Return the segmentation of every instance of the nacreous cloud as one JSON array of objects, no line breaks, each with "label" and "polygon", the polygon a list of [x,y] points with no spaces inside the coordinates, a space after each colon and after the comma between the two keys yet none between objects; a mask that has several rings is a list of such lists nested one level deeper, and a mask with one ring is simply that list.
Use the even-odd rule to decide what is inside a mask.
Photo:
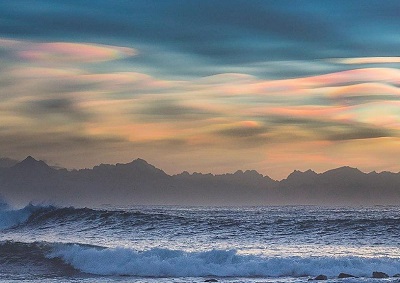
[{"label": "nacreous cloud", "polygon": [[61,62],[65,62],[69,63],[74,62],[99,62],[119,59],[136,55],[138,51],[132,48],[106,45],[83,43],[59,42],[49,42],[43,43],[35,42],[0,39],[0,48],[10,48],[22,59],[35,61],[54,62],[52,63]]},{"label": "nacreous cloud", "polygon": [[[184,77],[174,80],[152,74],[132,63],[137,59],[111,62],[104,61],[136,55],[137,49],[88,43],[71,42],[55,43],[0,39],[1,57],[6,63],[0,67],[0,98],[2,102],[0,106],[0,148],[19,158],[23,155],[36,154],[60,161],[68,156],[60,157],[64,151],[77,154],[66,167],[79,167],[78,162],[96,163],[130,161],[122,158],[139,156],[150,160],[161,160],[159,166],[167,168],[177,160],[187,169],[197,167],[189,162],[197,159],[206,169],[208,161],[218,165],[221,160],[258,160],[265,154],[275,162],[283,164],[294,158],[299,165],[304,163],[304,150],[319,150],[314,153],[315,158],[308,158],[309,166],[327,158],[342,145],[352,144],[356,147],[374,140],[380,140],[392,145],[400,138],[399,96],[400,72],[397,68],[359,68],[287,79],[269,79],[255,76],[245,71],[238,73],[223,72],[203,77]],[[85,161],[80,160],[84,151]],[[329,159],[325,164],[334,164]],[[346,149],[342,157],[350,152]],[[49,153],[48,148],[55,148]]]},{"label": "nacreous cloud", "polygon": [[357,58],[340,58],[328,60],[330,61],[341,64],[375,64],[396,63],[400,63],[400,57],[361,57]]}]

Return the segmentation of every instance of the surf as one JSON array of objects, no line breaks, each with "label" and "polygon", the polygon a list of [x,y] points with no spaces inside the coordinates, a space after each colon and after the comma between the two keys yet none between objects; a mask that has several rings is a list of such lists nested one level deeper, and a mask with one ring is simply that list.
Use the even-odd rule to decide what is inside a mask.
[{"label": "surf", "polygon": [[122,276],[168,278],[183,277],[205,277],[210,276],[221,277],[270,277],[274,278],[289,277],[299,278],[316,276],[320,274],[324,274],[333,279],[341,272],[360,277],[370,277],[372,272],[378,270],[394,276],[400,269],[400,258],[391,258],[387,257],[369,258],[349,256],[345,257],[326,256],[322,257],[303,257],[295,256],[269,257],[258,255],[242,254],[235,250],[227,250],[189,251],[157,248],[142,250],[120,247],[113,248],[75,243],[39,242],[28,243],[9,241],[2,241],[0,245],[1,265],[13,263],[17,267],[30,265],[34,266],[43,265],[43,268],[58,268],[60,272],[71,273],[72,270],[87,274],[107,276]]}]

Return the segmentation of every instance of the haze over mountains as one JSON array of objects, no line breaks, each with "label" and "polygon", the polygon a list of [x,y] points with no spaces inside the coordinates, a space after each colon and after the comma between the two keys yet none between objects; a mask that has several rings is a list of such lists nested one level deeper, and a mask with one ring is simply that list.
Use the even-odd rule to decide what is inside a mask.
[{"label": "haze over mountains", "polygon": [[219,175],[183,172],[177,175],[170,175],[139,158],[127,164],[106,165],[102,164],[91,169],[74,170],[58,169],[48,166],[45,162],[36,160],[30,156],[20,162],[3,158],[0,167],[0,194],[9,202],[15,205],[23,205],[31,201],[65,205],[86,206],[97,206],[105,204],[116,205],[140,205],[155,204],[178,205],[287,205],[291,204],[340,205],[365,205],[398,204],[400,200],[400,173],[382,172],[363,173],[357,169],[349,167],[342,167],[319,174],[311,170],[303,172],[295,171],[284,180],[276,181],[253,170],[232,173]]}]

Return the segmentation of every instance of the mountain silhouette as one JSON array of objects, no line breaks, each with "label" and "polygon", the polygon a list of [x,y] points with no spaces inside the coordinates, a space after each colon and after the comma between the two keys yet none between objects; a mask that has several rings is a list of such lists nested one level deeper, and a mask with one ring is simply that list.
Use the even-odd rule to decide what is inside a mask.
[{"label": "mountain silhouette", "polygon": [[32,156],[28,156],[27,158],[11,167],[13,169],[16,171],[29,173],[30,174],[34,174],[50,172],[50,171],[54,170],[43,161],[38,160],[34,159]]},{"label": "mountain silhouette", "polygon": [[141,158],[125,164],[101,164],[90,169],[73,170],[59,169],[52,168],[44,162],[30,156],[10,167],[0,167],[0,194],[12,203],[23,205],[30,201],[81,206],[98,206],[103,204],[120,205],[146,205],[150,204],[183,205],[282,205],[301,204],[332,205],[363,205],[396,204],[400,201],[400,173],[378,172],[364,173],[357,169],[346,166],[319,173],[309,170],[303,172],[295,170],[285,179],[277,181],[261,174],[254,170],[239,171],[219,175],[198,173],[191,174],[186,171],[176,175],[169,175]]}]

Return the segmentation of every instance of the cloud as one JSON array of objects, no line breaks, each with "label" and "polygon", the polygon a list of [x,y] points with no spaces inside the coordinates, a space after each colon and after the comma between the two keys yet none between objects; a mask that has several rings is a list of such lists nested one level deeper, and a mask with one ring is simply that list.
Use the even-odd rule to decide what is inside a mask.
[{"label": "cloud", "polygon": [[[266,123],[270,123],[271,132],[275,134],[275,137],[282,137],[286,135],[289,137],[297,137],[298,140],[307,140],[311,141],[315,140],[336,141],[359,139],[370,139],[386,137],[398,137],[399,133],[396,129],[384,127],[359,121],[351,121],[314,118],[294,117],[276,116],[274,117],[266,117]],[[285,132],[288,128],[293,130],[290,132]]]},{"label": "cloud", "polygon": [[[178,80],[161,79],[135,70],[125,71],[106,71],[101,68],[87,68],[89,62],[76,62],[67,68],[61,67],[57,64],[52,65],[51,60],[44,64],[40,61],[33,61],[26,65],[17,64],[0,73],[0,77],[7,77],[20,83],[2,88],[0,95],[6,97],[8,93],[14,93],[7,104],[9,109],[19,109],[21,114],[34,119],[49,118],[43,123],[53,126],[57,125],[68,131],[74,132],[73,128],[66,125],[69,123],[91,135],[105,135],[116,134],[124,137],[133,143],[158,141],[171,139],[171,135],[184,140],[189,144],[199,144],[215,138],[214,144],[239,141],[255,145],[262,145],[276,141],[289,140],[297,137],[308,140],[315,139],[333,140],[346,137],[350,138],[369,137],[363,133],[353,135],[347,134],[347,125],[337,125],[338,121],[349,120],[349,123],[371,123],[371,138],[381,135],[374,130],[376,117],[368,120],[361,113],[370,113],[361,107],[357,108],[352,107],[379,101],[395,101],[399,93],[396,85],[400,80],[400,71],[394,68],[364,68],[289,79],[264,79],[244,73],[222,73],[200,78],[190,78]],[[4,45],[21,45],[23,41],[4,40]],[[394,123],[392,122],[384,134],[391,135]],[[391,121],[398,119],[395,113],[390,112]],[[338,130],[338,136],[334,135],[334,130]],[[9,113],[7,117],[16,118]],[[253,123],[242,123],[247,120]]]},{"label": "cloud", "polygon": [[359,84],[345,86],[333,87],[328,91],[328,96],[330,100],[336,104],[343,105],[355,105],[367,103],[375,101],[396,101],[400,100],[400,89],[396,87],[389,84],[379,83],[363,83]]},{"label": "cloud", "polygon": [[48,80],[55,79],[59,81],[66,78],[75,76],[84,72],[78,68],[62,68],[51,66],[46,66],[30,65],[28,66],[16,66],[12,67],[8,70],[9,74],[19,80],[23,81],[31,79],[41,79]]},{"label": "cloud", "polygon": [[[332,90],[328,87],[333,87],[348,86],[363,83],[376,83],[396,85],[400,83],[400,70],[393,68],[363,68],[330,73],[314,76],[307,76],[298,78],[269,80],[241,74],[223,74],[215,76],[211,76],[201,80],[199,83],[205,82],[215,86],[215,93],[220,95],[233,96],[241,95],[242,96],[263,96],[270,99],[279,98],[287,100],[291,98],[303,99],[308,96],[321,96]],[[231,83],[226,83],[228,81]]]},{"label": "cloud", "polygon": [[338,127],[332,128],[331,133],[327,133],[325,139],[332,141],[354,140],[361,139],[370,139],[388,137],[399,137],[398,133],[395,132],[388,129],[374,127],[367,125],[356,125],[358,124],[350,125],[343,124]]},{"label": "cloud", "polygon": [[39,61],[56,61],[69,62],[73,61],[78,62],[97,62],[113,60],[136,55],[137,51],[131,48],[124,47],[110,46],[95,44],[74,43],[62,42],[55,42],[53,43],[39,43],[31,45],[28,50],[22,50],[18,52],[19,56],[24,59]]},{"label": "cloud", "polygon": [[298,137],[302,137],[306,140],[320,140],[333,141],[357,139],[370,139],[384,137],[396,137],[400,134],[395,129],[379,127],[380,126],[355,120],[353,120],[318,119],[318,117],[311,118],[275,116],[276,117],[267,117],[266,120],[272,125],[277,125],[274,130],[279,133],[279,132],[284,133],[285,126],[296,130],[289,134],[292,135],[298,133]]},{"label": "cloud", "polygon": [[[14,36],[34,38],[73,38],[75,42],[90,39],[99,42],[117,42],[129,46],[133,44],[156,45],[162,50],[174,51],[210,59],[225,65],[267,61],[286,60],[319,59],[330,57],[334,54],[349,57],[356,55],[376,56],[384,48],[386,53],[395,53],[396,46],[393,42],[382,39],[396,37],[397,20],[388,11],[396,10],[398,4],[388,0],[377,8],[374,1],[365,1],[362,12],[357,5],[339,2],[329,5],[314,0],[293,7],[293,3],[286,1],[218,1],[170,1],[166,3],[156,3],[141,0],[132,2],[123,2],[111,4],[106,1],[98,1],[95,8],[91,3],[71,1],[66,5],[60,1],[42,1],[34,8],[17,4],[1,3],[0,12],[3,36]],[[365,38],[367,27],[379,36],[381,40],[368,41],[369,48],[362,47],[361,43]],[[382,14],[372,13],[377,9],[382,10]],[[387,15],[384,22],[381,15]]]},{"label": "cloud", "polygon": [[[400,76],[398,51],[399,39],[398,1],[363,1],[363,9],[354,1],[321,2],[317,0],[303,1],[298,6],[287,0],[277,1],[207,0],[155,2],[146,0],[113,2],[104,0],[93,2],[82,1],[41,0],[30,6],[18,1],[0,1],[0,100],[0,140],[2,150],[18,156],[39,153],[44,157],[72,166],[104,162],[123,162],[138,156],[151,160],[159,160],[161,166],[175,171],[178,160],[188,169],[202,170],[214,165],[224,171],[237,167],[238,161],[250,164],[257,159],[257,169],[275,172],[315,165],[328,170],[332,164],[340,165],[350,155],[354,166],[361,159],[398,168],[398,161],[390,151],[397,151],[400,130],[399,97]],[[390,141],[390,150],[382,148]],[[351,155],[362,146],[359,155]]]},{"label": "cloud", "polygon": [[73,63],[71,62],[80,63],[99,62],[120,59],[136,55],[138,53],[135,49],[126,47],[114,46],[98,44],[88,43],[60,42],[47,42],[43,43],[39,42],[21,41],[6,39],[0,39],[0,47],[9,49],[19,57],[24,60],[53,63]]},{"label": "cloud", "polygon": [[[50,95],[68,94],[81,99],[85,96],[89,98],[95,94],[112,94],[114,99],[120,98],[124,98],[128,99],[134,96],[149,93],[160,93],[169,92],[181,84],[178,82],[160,80],[146,74],[135,72],[106,72],[102,73],[90,72],[77,66],[74,68],[62,68],[59,66],[43,67],[39,65],[32,64],[28,66],[14,66],[7,69],[0,73],[0,80],[2,77],[6,81],[18,81],[18,84],[10,84],[9,87],[16,97],[19,93],[24,93],[27,95],[26,89],[31,89],[31,95],[49,96]],[[4,83],[3,87],[7,87]]]},{"label": "cloud", "polygon": [[61,97],[55,98],[42,99],[27,101],[22,107],[25,113],[32,117],[43,119],[47,116],[47,119],[51,119],[58,116],[61,116],[65,119],[69,119],[68,123],[69,122],[74,121],[80,122],[84,122],[88,120],[94,116],[87,111],[84,111],[74,100],[66,97]]},{"label": "cloud", "polygon": [[234,138],[249,138],[253,137],[260,136],[267,133],[269,129],[258,122],[254,121],[242,121],[244,122],[237,123],[233,125],[229,125],[227,126],[223,129],[217,131],[217,134],[227,137]]},{"label": "cloud", "polygon": [[178,82],[163,80],[138,72],[114,72],[112,73],[95,73],[83,74],[75,77],[74,80],[79,82],[84,85],[88,84],[94,86],[103,92],[107,92],[120,95],[117,96],[122,99],[124,97],[128,99],[136,95],[145,94],[164,93],[169,92],[181,84]]},{"label": "cloud", "polygon": [[346,58],[328,59],[328,61],[334,62],[334,63],[355,65],[360,64],[387,64],[400,63],[400,57],[357,57],[355,58]]},{"label": "cloud", "polygon": [[217,114],[210,111],[199,107],[185,105],[181,102],[170,100],[158,100],[156,101],[143,101],[143,106],[140,111],[139,114],[144,121],[156,121],[161,122],[165,121],[169,122],[173,121],[192,120],[202,120],[207,119]]},{"label": "cloud", "polygon": [[10,48],[18,46],[20,43],[20,41],[6,38],[0,38],[0,47],[3,48]]}]

